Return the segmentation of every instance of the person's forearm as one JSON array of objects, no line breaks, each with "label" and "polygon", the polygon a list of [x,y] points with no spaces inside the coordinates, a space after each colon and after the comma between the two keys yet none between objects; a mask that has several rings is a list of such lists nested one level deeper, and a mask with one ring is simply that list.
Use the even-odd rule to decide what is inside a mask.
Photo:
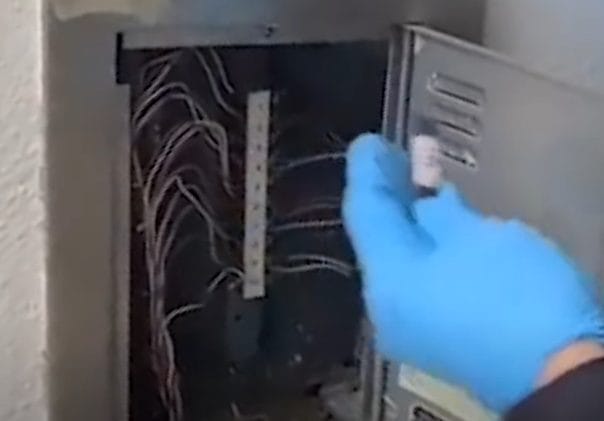
[{"label": "person's forearm", "polygon": [[548,359],[545,367],[539,378],[536,391],[514,407],[506,417],[506,421],[534,421],[538,420],[559,421],[590,421],[604,418],[604,401],[601,397],[601,391],[604,386],[604,345],[591,341],[583,341],[571,344]]},{"label": "person's forearm", "polygon": [[591,341],[584,341],[575,343],[565,348],[561,351],[557,353],[549,359],[538,381],[537,387],[540,388],[546,386],[567,373],[583,365],[599,359],[604,359],[604,345]]},{"label": "person's forearm", "polygon": [[550,373],[544,373],[543,382],[547,382],[509,411],[505,418],[506,421],[591,421],[604,419],[604,401],[601,394],[604,389],[604,351],[601,346],[591,343],[583,343],[573,345],[550,359]]}]

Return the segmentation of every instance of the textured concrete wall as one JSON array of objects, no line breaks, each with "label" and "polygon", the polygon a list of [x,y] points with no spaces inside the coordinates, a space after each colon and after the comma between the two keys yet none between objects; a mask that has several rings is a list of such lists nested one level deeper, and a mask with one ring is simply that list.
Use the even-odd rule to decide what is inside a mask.
[{"label": "textured concrete wall", "polygon": [[532,68],[546,72],[575,84],[604,92],[604,50],[602,42],[604,38],[604,1],[598,0],[488,0],[485,33],[485,41],[487,46],[503,52]]},{"label": "textured concrete wall", "polygon": [[41,0],[1,0],[0,5],[0,419],[4,421],[27,421],[48,419],[45,389],[46,310],[45,287],[45,212],[43,203],[44,179],[44,128],[42,82],[42,39]]}]

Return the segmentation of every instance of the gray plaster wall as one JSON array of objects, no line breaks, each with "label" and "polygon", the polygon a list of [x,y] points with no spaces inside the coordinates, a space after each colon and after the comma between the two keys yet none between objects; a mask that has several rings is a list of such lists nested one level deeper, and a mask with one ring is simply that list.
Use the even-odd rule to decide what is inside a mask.
[{"label": "gray plaster wall", "polygon": [[485,27],[485,42],[487,46],[509,55],[527,66],[547,73],[577,85],[604,92],[604,3],[600,0],[488,0]]}]

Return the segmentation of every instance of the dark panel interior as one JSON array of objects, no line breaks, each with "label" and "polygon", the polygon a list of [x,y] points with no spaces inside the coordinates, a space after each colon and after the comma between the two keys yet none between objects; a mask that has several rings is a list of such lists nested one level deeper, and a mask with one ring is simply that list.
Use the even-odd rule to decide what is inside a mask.
[{"label": "dark panel interior", "polygon": [[[348,44],[172,50],[130,51],[121,58],[121,75],[132,88],[132,190],[130,419],[134,420],[326,420],[316,393],[322,385],[354,376],[357,364],[355,353],[362,310],[360,286],[351,251],[341,226],[339,205],[343,184],[343,155],[348,141],[360,132],[379,129],[387,54],[385,45],[377,43],[352,43]],[[241,271],[245,188],[246,105],[249,92],[268,88],[272,92],[267,249],[267,297],[250,301],[242,300],[237,269]],[[316,254],[343,262],[343,266],[316,269]],[[220,138],[219,124],[227,133],[228,155]],[[200,205],[213,222],[209,224],[192,203]],[[233,267],[220,282],[214,282],[224,269]],[[310,226],[303,229],[295,227],[300,221]],[[213,120],[212,126],[198,123]],[[191,113],[190,103],[199,108]]]}]

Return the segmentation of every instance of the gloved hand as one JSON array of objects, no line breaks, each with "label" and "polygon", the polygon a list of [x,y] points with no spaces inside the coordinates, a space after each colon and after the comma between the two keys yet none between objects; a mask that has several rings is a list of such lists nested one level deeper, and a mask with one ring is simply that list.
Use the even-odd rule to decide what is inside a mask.
[{"label": "gloved hand", "polygon": [[352,143],[347,154],[346,187],[343,206],[344,221],[363,273],[365,299],[369,314],[376,328],[378,349],[387,357],[413,366],[451,383],[464,387],[492,409],[504,412],[533,390],[547,358],[578,340],[602,341],[604,337],[604,322],[595,298],[593,283],[554,245],[529,227],[518,221],[501,221],[485,217],[467,207],[452,186],[445,186],[437,197],[414,201],[407,157],[401,148],[387,143],[377,135],[363,135]]}]

